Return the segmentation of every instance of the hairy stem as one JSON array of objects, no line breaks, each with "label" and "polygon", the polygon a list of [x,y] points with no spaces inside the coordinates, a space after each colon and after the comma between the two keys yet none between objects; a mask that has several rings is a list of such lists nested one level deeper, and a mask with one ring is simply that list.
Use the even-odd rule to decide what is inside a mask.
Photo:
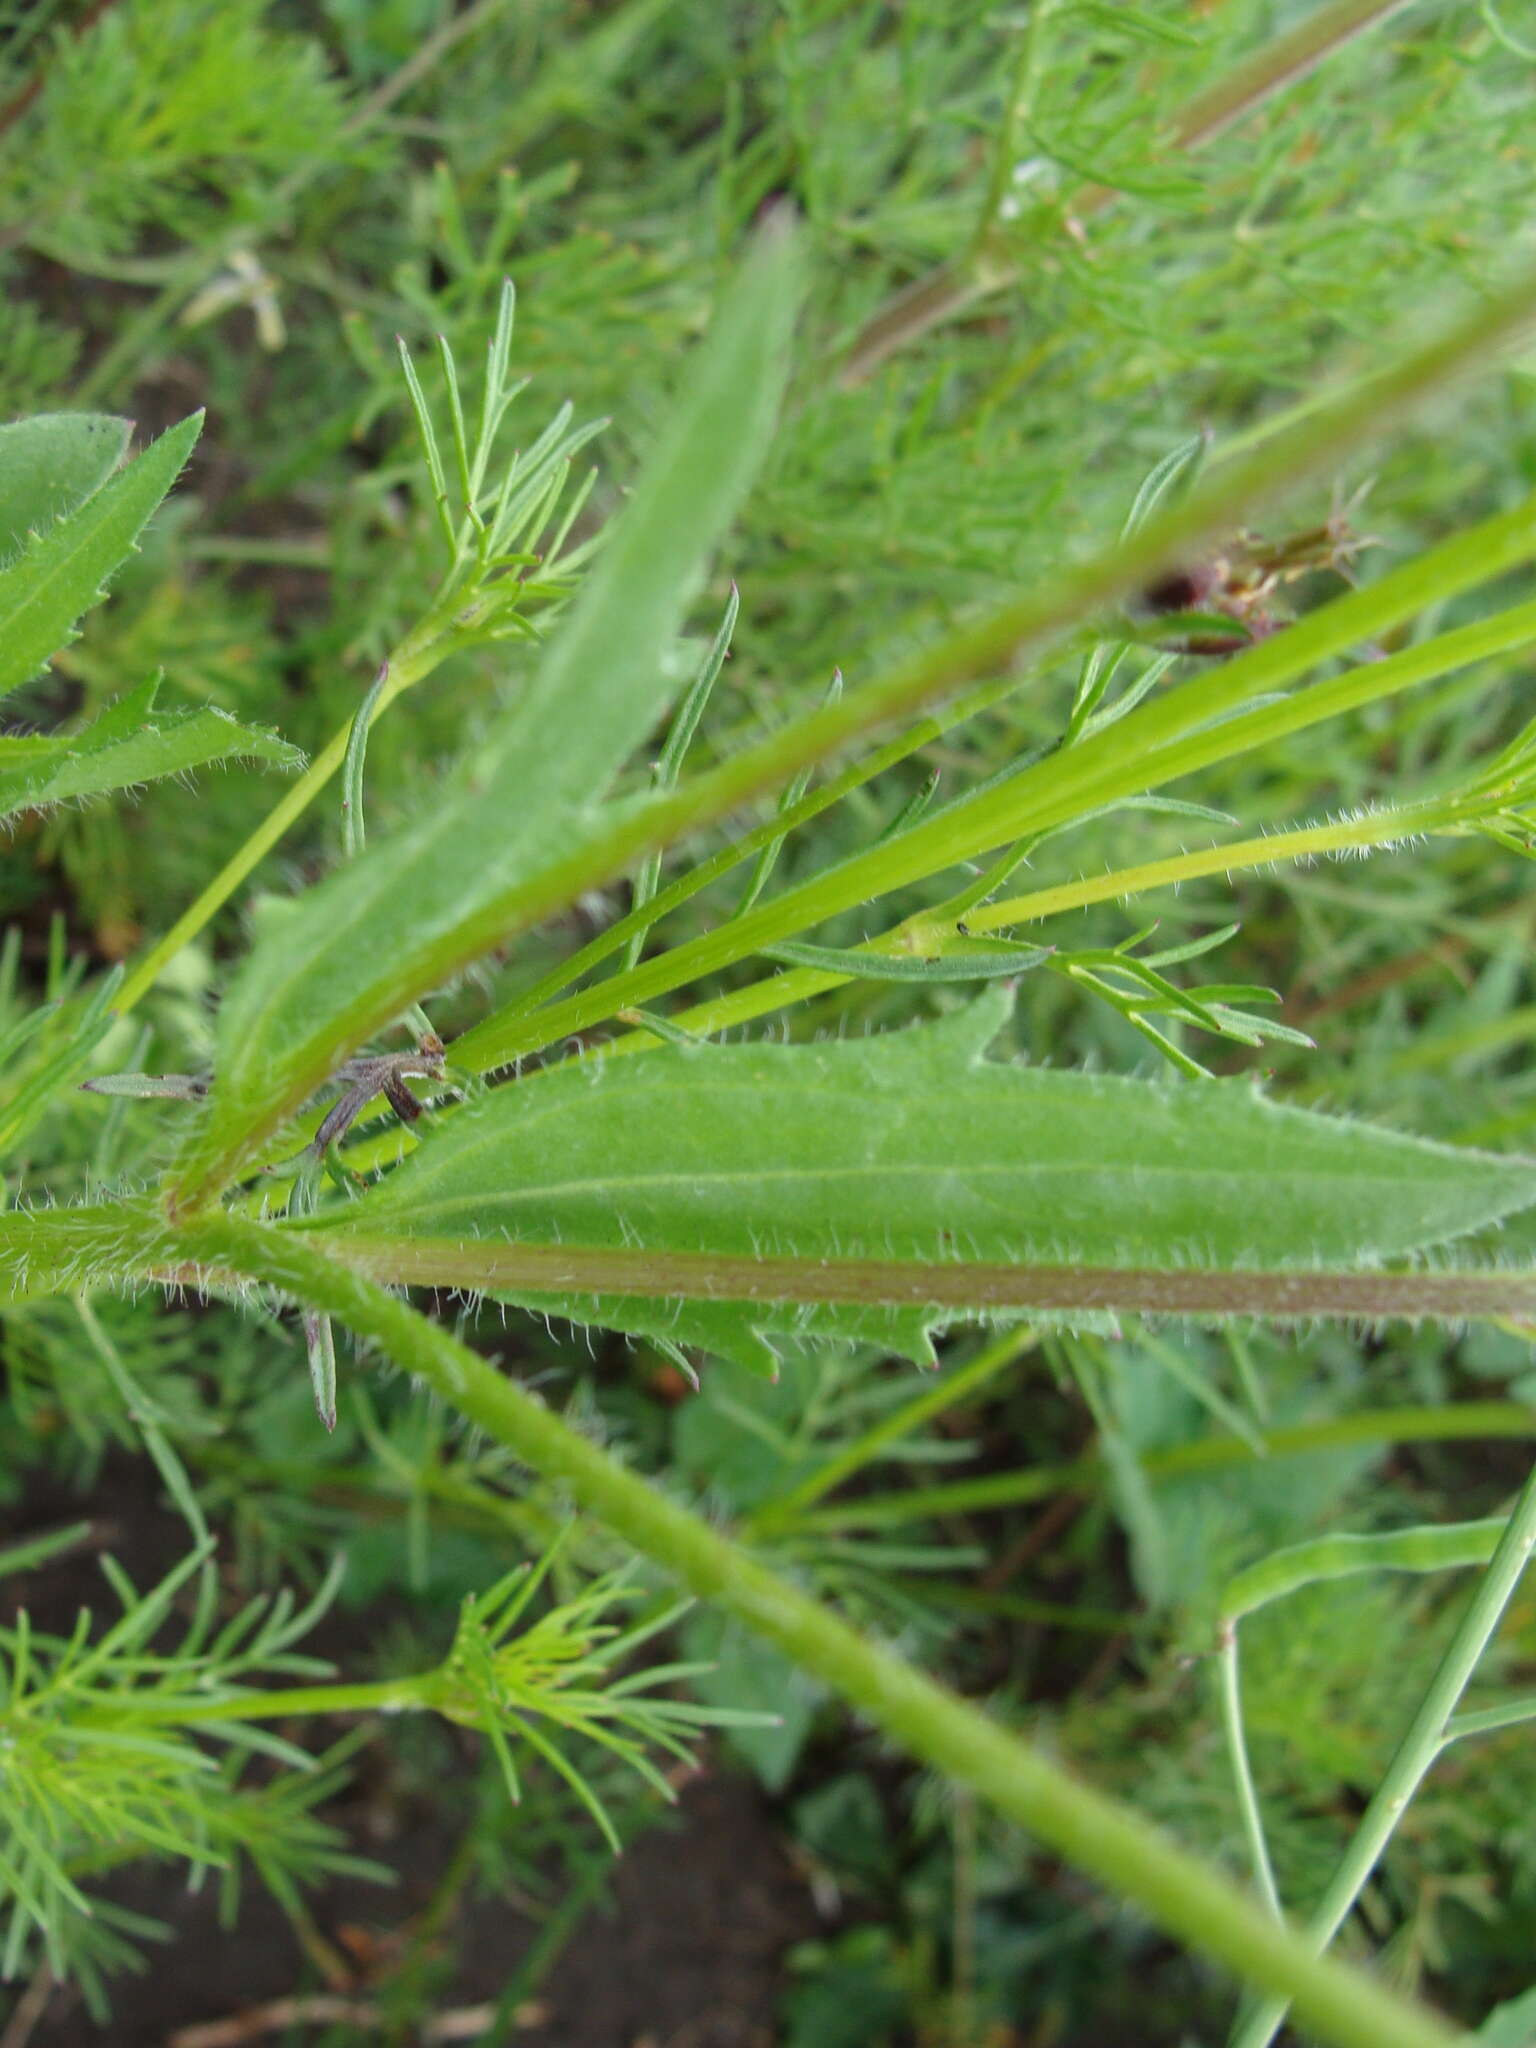
[{"label": "hairy stem", "polygon": [[1185,1270],[735,1256],[714,1253],[423,1239],[370,1239],[348,1231],[326,1239],[330,1254],[362,1274],[412,1284],[557,1295],[639,1295],[701,1300],[808,1302],[856,1306],[922,1306],[964,1314],[991,1311],[1104,1312],[1283,1319],[1316,1317],[1442,1319],[1536,1315],[1536,1270],[1440,1271]]},{"label": "hairy stem", "polygon": [[[565,1484],[578,1504],[704,1599],[731,1613],[824,1682],[908,1752],[972,1790],[1040,1840],[1140,1907],[1167,1930],[1263,1989],[1292,2000],[1317,2035],[1340,2048],[1449,2048],[1453,2036],[1441,2023],[1345,1966],[1310,1954],[1296,1935],[1130,1811],[1081,1783],[1037,1749],[877,1645],[695,1515],[655,1489],[482,1358],[395,1299],[302,1241],[299,1234],[209,1216],[176,1234],[180,1258],[206,1271],[235,1271],[290,1293],[376,1342],[445,1402],[547,1478]],[[165,1228],[146,1216],[140,1227],[158,1242]]]},{"label": "hairy stem", "polygon": [[1452,1320],[1491,1316],[1536,1317],[1536,1269],[1446,1270],[1175,1269],[775,1257],[669,1250],[451,1239],[374,1238],[348,1229],[239,1227],[230,1217],[163,1223],[151,1205],[126,1204],[0,1217],[0,1273],[8,1274],[10,1300],[135,1273],[173,1285],[232,1285],[249,1274],[200,1269],[193,1246],[221,1227],[250,1228],[269,1249],[303,1243],[329,1269],[387,1282],[559,1297],[625,1295],[684,1299],[926,1308],[960,1317],[997,1312],[1102,1312],[1275,1319],[1326,1317]]},{"label": "hairy stem", "polygon": [[[1297,625],[1073,748],[1057,751],[998,786],[984,788],[896,839],[869,848],[708,933],[532,1016],[495,1015],[456,1042],[454,1058],[469,1069],[485,1071],[725,966],[895,888],[909,885],[1020,836],[1065,825],[1078,816],[1360,708],[1469,664],[1517,649],[1536,638],[1536,601],[1522,605],[1246,711],[1250,698],[1295,680],[1311,666],[1398,624],[1433,598],[1483,582],[1501,563],[1517,565],[1536,548],[1536,497],[1303,619]],[[724,1001],[772,1008],[837,982],[800,980],[813,970],[797,970],[749,998],[746,991]],[[726,1008],[720,1013],[733,1022],[760,1012]],[[893,940],[895,950],[915,950],[911,934]],[[805,730],[829,714],[819,713],[792,730]]]},{"label": "hairy stem", "polygon": [[1018,687],[1018,677],[1011,675],[984,683],[840,771],[835,777],[730,842],[599,934],[516,999],[501,1015],[508,1017],[532,1014],[607,958],[647,932],[655,924],[748,859],[831,808],[852,792],[942,737],[956,725],[993,707]]},{"label": "hairy stem", "polygon": [[[1232,841],[987,903],[967,911],[963,920],[968,934],[986,934],[1105,902],[1120,901],[1191,880],[1392,847],[1419,836],[1456,829],[1459,820],[1491,809],[1485,797],[1464,800],[1433,799]],[[823,969],[802,968],[765,978],[685,1009],[672,1021],[695,1034],[709,1036],[846,985],[848,977]],[[964,950],[968,939],[931,911],[919,911],[856,949],[876,957],[905,954],[941,958]],[[647,1034],[637,1033],[604,1050],[645,1050]],[[614,990],[616,1009],[623,992]]]}]

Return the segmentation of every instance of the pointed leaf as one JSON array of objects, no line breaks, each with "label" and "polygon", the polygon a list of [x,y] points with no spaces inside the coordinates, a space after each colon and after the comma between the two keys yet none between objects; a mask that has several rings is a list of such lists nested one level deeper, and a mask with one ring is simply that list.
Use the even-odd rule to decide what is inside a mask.
[{"label": "pointed leaf", "polygon": [[452,1118],[324,1235],[367,1242],[369,1265],[409,1244],[411,1277],[430,1279],[437,1246],[456,1284],[498,1291],[495,1250],[509,1242],[649,1254],[657,1259],[658,1293],[651,1301],[520,1292],[511,1299],[585,1320],[668,1335],[749,1360],[779,1331],[876,1338],[907,1349],[941,1314],[790,1302],[678,1301],[668,1289],[667,1254],[804,1261],[809,1275],[828,1260],[872,1259],[963,1273],[968,1262],[1178,1270],[1357,1268],[1447,1241],[1536,1201],[1536,1163],[1464,1151],[1269,1102],[1245,1082],[1155,1083],[989,1062],[982,1055],[1009,1010],[998,992],[939,1022],[860,1041],[808,1045],[670,1046],[641,1056],[570,1062],[494,1092]]},{"label": "pointed leaf", "polygon": [[209,1130],[189,1163],[184,1192],[199,1195],[323,1080],[347,1050],[441,977],[424,963],[441,959],[462,930],[464,963],[488,942],[473,936],[475,913],[509,886],[542,870],[600,824],[599,799],[619,768],[661,719],[679,684],[668,654],[710,561],[768,446],[786,373],[788,339],[799,295],[800,266],[793,238],[782,231],[765,238],[732,289],[690,373],[681,405],[528,690],[419,824],[370,851],[309,895],[269,943],[260,944],[222,1007],[218,1075]]},{"label": "pointed leaf", "polygon": [[29,681],[72,636],[78,618],[100,598],[105,580],[134,550],[139,534],[174,482],[201,430],[201,411],[171,429],[127,467],[104,484],[75,511],[32,539],[0,573],[0,696]]},{"label": "pointed leaf", "polygon": [[83,413],[41,414],[0,427],[0,563],[9,559],[33,533],[41,534],[58,519],[74,511],[106,481],[123,457],[132,429],[131,421],[107,415]]},{"label": "pointed leaf", "polygon": [[237,756],[287,768],[301,767],[303,754],[264,729],[243,725],[223,711],[209,707],[155,714],[156,681],[152,680],[119,700],[92,725],[75,734],[0,738],[0,818],[161,778]]},{"label": "pointed leaf", "polygon": [[790,941],[762,948],[763,957],[786,965],[857,979],[899,982],[952,983],[1013,978],[1049,960],[1056,949],[982,940],[974,941],[969,948],[931,957],[839,949]]}]

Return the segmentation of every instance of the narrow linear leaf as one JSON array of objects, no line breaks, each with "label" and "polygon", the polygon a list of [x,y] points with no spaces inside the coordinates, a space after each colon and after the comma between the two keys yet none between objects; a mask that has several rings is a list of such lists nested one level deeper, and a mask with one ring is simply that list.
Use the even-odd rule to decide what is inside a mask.
[{"label": "narrow linear leaf", "polygon": [[[493,1092],[452,1119],[323,1235],[368,1241],[370,1259],[389,1247],[451,1246],[456,1282],[579,1319],[701,1344],[750,1364],[769,1366],[776,1333],[876,1338],[921,1358],[943,1313],[926,1306],[920,1274],[908,1307],[828,1305],[816,1279],[830,1262],[864,1259],[944,1271],[962,1295],[967,1266],[1074,1266],[1159,1272],[1354,1269],[1440,1244],[1536,1202],[1536,1162],[1477,1154],[1269,1102],[1246,1082],[1168,1085],[991,1062],[982,1056],[1008,1013],[1008,996],[993,991],[943,1021],[865,1040],[822,1044],[665,1047],[640,1060],[574,1061]],[[564,1296],[497,1290],[495,1253],[510,1243],[607,1249],[665,1263],[667,1255],[804,1264],[805,1297],[774,1302],[671,1300],[662,1278],[655,1297]]]},{"label": "narrow linear leaf", "polygon": [[781,228],[766,235],[731,290],[692,369],[682,402],[591,575],[526,692],[429,815],[310,892],[270,943],[259,945],[222,1008],[217,1088],[208,1128],[192,1156],[184,1193],[200,1196],[312,1090],[346,1051],[404,1007],[397,993],[417,961],[435,958],[443,940],[509,887],[548,865],[553,851],[596,829],[601,795],[620,766],[654,728],[678,687],[665,656],[768,446],[787,370],[788,340],[800,294],[800,262],[795,238]]},{"label": "narrow linear leaf", "polygon": [[1051,959],[1053,949],[1000,943],[990,945],[983,939],[970,950],[955,950],[929,959],[911,955],[843,950],[793,942],[763,948],[763,957],[785,965],[859,979],[930,983],[956,983],[1012,978]]},{"label": "narrow linear leaf", "polygon": [[[675,716],[659,760],[653,765],[652,782],[655,789],[674,789],[685,758],[711,696],[728,653],[739,610],[739,592],[733,582],[722,622],[694,681]],[[662,858],[659,848],[646,857],[635,880],[632,908],[637,912],[653,899],[659,886]],[[636,965],[644,945],[645,927],[634,932],[625,950],[624,963],[627,969]]]},{"label": "narrow linear leaf", "polygon": [[78,618],[102,596],[105,581],[133,551],[145,524],[171,488],[198,437],[203,416],[200,411],[168,431],[68,517],[32,539],[0,573],[0,696],[31,679],[72,636]]},{"label": "narrow linear leaf", "polygon": [[123,457],[132,429],[132,421],[108,415],[85,413],[47,413],[0,426],[0,561],[6,561],[34,534],[42,534],[59,519],[73,512],[104,484]]}]

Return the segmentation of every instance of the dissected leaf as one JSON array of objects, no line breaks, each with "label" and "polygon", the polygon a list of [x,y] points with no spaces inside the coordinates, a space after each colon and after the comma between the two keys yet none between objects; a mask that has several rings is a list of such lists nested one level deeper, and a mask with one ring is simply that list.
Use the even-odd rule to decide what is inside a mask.
[{"label": "dissected leaf", "polygon": [[222,711],[211,707],[156,713],[157,681],[153,679],[123,697],[84,731],[66,736],[0,737],[0,817],[128,787],[238,756],[286,768],[302,767],[303,754],[265,729],[244,725]]},{"label": "dissected leaf", "polygon": [[523,697],[501,720],[450,789],[413,828],[379,844],[307,896],[272,944],[259,943],[222,1008],[217,1082],[209,1127],[189,1175],[194,1193],[207,1192],[195,1172],[205,1159],[226,1163],[246,1155],[370,1031],[387,1022],[437,978],[424,965],[489,902],[522,878],[548,868],[580,837],[597,829],[598,804],[617,770],[654,727],[678,689],[675,668],[666,658],[709,563],[767,448],[786,374],[788,337],[799,297],[800,267],[793,238],[778,232],[765,239],[732,290],[692,370],[681,404],[587,582]]},{"label": "dissected leaf", "polygon": [[[939,1022],[862,1040],[800,1045],[668,1047],[641,1056],[570,1062],[499,1090],[454,1117],[325,1233],[367,1238],[372,1256],[390,1241],[451,1243],[460,1284],[475,1285],[475,1241],[807,1261],[867,1258],[962,1270],[967,1262],[1179,1269],[1358,1267],[1445,1242],[1536,1201],[1536,1163],[1465,1151],[1269,1102],[1246,1082],[1152,1083],[984,1060],[1009,1007],[1000,991]],[[874,1338],[923,1357],[937,1311],[675,1299],[515,1295],[522,1304],[645,1334],[660,1333],[761,1365],[776,1332]],[[495,1286],[489,1258],[480,1284]]]},{"label": "dissected leaf", "polygon": [[47,413],[0,426],[0,562],[9,559],[32,534],[40,534],[75,509],[100,488],[122,459],[132,430],[132,422],[109,415],[82,413]]},{"label": "dissected leaf", "polygon": [[168,431],[70,514],[35,536],[0,573],[0,696],[33,678],[72,637],[77,620],[101,597],[105,581],[133,551],[144,525],[170,489],[197,439],[203,415],[200,411]]}]

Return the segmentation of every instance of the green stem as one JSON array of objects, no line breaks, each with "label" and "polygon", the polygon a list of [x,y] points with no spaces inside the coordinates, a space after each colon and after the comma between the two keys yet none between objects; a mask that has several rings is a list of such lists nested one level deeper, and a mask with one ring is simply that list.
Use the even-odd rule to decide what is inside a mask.
[{"label": "green stem", "polygon": [[[1518,1403],[1492,1401],[1363,1411],[1322,1422],[1266,1431],[1257,1450],[1237,1437],[1215,1436],[1141,1454],[1140,1465],[1148,1479],[1170,1480],[1247,1465],[1259,1459],[1306,1456],[1366,1446],[1424,1442],[1536,1438],[1536,1409]],[[1070,1491],[1096,1491],[1108,1476],[1102,1458],[1091,1454],[1072,1461],[858,1498],[800,1518],[801,1530],[827,1531],[888,1526],[1022,1505]]]},{"label": "green stem", "polygon": [[[1482,522],[1367,588],[1340,598],[1292,627],[1074,748],[1048,757],[997,787],[985,788],[893,841],[875,845],[721,927],[531,1017],[497,1015],[456,1041],[455,1060],[481,1072],[602,1021],[619,1008],[639,1005],[895,888],[906,886],[1013,839],[1070,823],[1075,817],[1264,745],[1475,662],[1521,647],[1536,637],[1536,602],[1527,603],[1253,709],[1241,710],[1249,698],[1290,682],[1319,662],[1390,630],[1439,596],[1450,596],[1528,558],[1536,544],[1535,495],[1511,511]],[[809,983],[786,977],[767,986],[787,999],[815,992]],[[809,731],[833,712],[813,715],[798,730]]]},{"label": "green stem", "polygon": [[[233,1269],[333,1314],[421,1380],[428,1390],[550,1480],[566,1485],[580,1506],[678,1578],[694,1595],[735,1616],[829,1686],[917,1758],[975,1792],[1041,1841],[1141,1908],[1171,1933],[1265,1989],[1292,2000],[1317,2035],[1340,2048],[1450,2048],[1453,2037],[1440,2022],[1344,1965],[1309,1953],[1297,1936],[1132,1812],[1078,1781],[1040,1751],[858,1632],[697,1516],[655,1489],[482,1358],[395,1299],[300,1241],[296,1234],[210,1216],[175,1234],[178,1256],[210,1269]],[[169,1233],[145,1216],[138,1231],[157,1246]]]},{"label": "green stem", "polygon": [[[120,1016],[126,1014],[148,993],[171,960],[199,933],[296,822],[344,764],[357,721],[351,718],[313,759],[305,773],[292,784],[267,816],[174,924],[139,961],[128,976],[113,1005]],[[413,630],[387,662],[384,680],[371,686],[369,705],[370,722],[377,719],[388,705],[432,672],[446,654],[445,625],[435,610]]]},{"label": "green stem", "polygon": [[[983,791],[887,848],[877,848],[788,893],[759,915],[781,926],[794,917],[797,930],[893,887],[904,886],[1024,833],[1055,829],[1085,812],[1267,745],[1473,663],[1521,648],[1536,638],[1536,601],[1522,605],[1232,717],[1247,699],[1330,653],[1387,629],[1423,604],[1411,572],[1422,570],[1428,583],[1485,580],[1472,554],[1453,556],[1439,551],[1303,621],[1280,639],[1293,642],[1278,659],[1267,643],[1126,719],[1123,725],[1066,753],[1056,754],[998,788]],[[1535,497],[1507,527],[1502,516],[1485,524],[1480,535],[1495,552],[1512,547],[1515,560],[1525,560],[1536,541]],[[658,968],[715,943],[739,949],[745,920],[671,954]],[[1374,612],[1381,627],[1365,624]]]},{"label": "green stem", "polygon": [[[1093,877],[1084,877],[964,911],[968,933],[985,934],[1109,901],[1117,901],[1213,875],[1398,845],[1413,837],[1458,829],[1459,813],[1456,802],[1429,798],[1421,803],[1379,810],[1359,818],[1328,821],[1221,844]],[[709,1036],[846,985],[847,976],[809,968],[771,976],[683,1010],[673,1021],[696,1034]],[[952,902],[938,908],[918,912],[856,949],[878,957],[902,953],[941,958],[965,949],[966,938],[948,926],[954,907]],[[1470,798],[1458,808],[1470,817],[1488,811],[1487,798]],[[606,1047],[605,1052],[645,1049],[642,1034]]]},{"label": "green stem", "polygon": [[1310,1585],[1364,1572],[1391,1571],[1426,1573],[1488,1563],[1507,1528],[1505,1517],[1480,1521],[1361,1535],[1336,1532],[1276,1551],[1229,1582],[1221,1599],[1222,1626],[1231,1626],[1261,1607]]},{"label": "green stem", "polygon": [[[1241,1709],[1238,1621],[1259,1607],[1314,1583],[1368,1571],[1391,1570],[1424,1573],[1489,1562],[1506,1530],[1505,1518],[1397,1531],[1374,1535],[1332,1534],[1276,1552],[1230,1582],[1222,1598],[1219,1661],[1221,1714],[1239,1805],[1256,1880],[1277,1914],[1281,1909],[1270,1863],[1248,1754]],[[1464,1734],[1489,1732],[1531,1717],[1534,1708],[1526,1702],[1496,1707],[1481,1715],[1455,1717],[1442,1738],[1441,1748]]]},{"label": "green stem", "polygon": [[1044,28],[1051,15],[1059,10],[1062,0],[1035,0],[1021,29],[1001,127],[995,142],[988,186],[973,238],[973,250],[984,259],[994,230],[1002,218],[1004,204],[1011,190],[1040,73]]},{"label": "green stem", "polygon": [[1238,1804],[1255,1884],[1263,1900],[1277,1919],[1283,1918],[1283,1911],[1270,1859],[1256,1789],[1249,1760],[1241,1708],[1238,1640],[1235,1626],[1223,1630],[1218,1653],[1219,1692],[1222,1721],[1233,1771]]},{"label": "green stem", "polygon": [[[982,685],[839,772],[834,778],[725,846],[592,939],[499,1014],[508,1020],[531,1014],[719,878],[923,748],[936,742],[955,726],[985,711],[1019,688],[1019,678],[1012,675]],[[618,992],[622,981],[617,977],[603,986]],[[625,1006],[621,993],[615,1007]]]},{"label": "green stem", "polygon": [[743,1532],[753,1537],[800,1518],[802,1511],[881,1454],[945,1410],[967,1398],[1037,1345],[1039,1337],[1033,1331],[1013,1331],[986,1347],[964,1366],[945,1373],[937,1382],[871,1427],[789,1492],[771,1500],[746,1519]]},{"label": "green stem", "polygon": [[[1536,1546],[1536,1470],[1533,1466],[1489,1564],[1394,1757],[1380,1783],[1348,1849],[1306,1932],[1315,1953],[1321,1955],[1354,1905],[1410,1803],[1445,1744],[1456,1707],[1487,1650]],[[1267,2048],[1283,2023],[1290,2003],[1283,1994],[1259,2007],[1234,2036],[1234,2048]]]},{"label": "green stem", "polygon": [[1487,1708],[1454,1715],[1446,1726],[1442,1748],[1467,1737],[1502,1732],[1512,1727],[1525,1725],[1536,1719],[1536,1698],[1528,1696]]},{"label": "green stem", "polygon": [[[1264,47],[1187,105],[1168,133],[1175,148],[1191,154],[1311,72],[1337,50],[1407,6],[1410,0],[1333,0]],[[1022,273],[1021,261],[994,247],[998,174],[1005,152],[998,150],[982,215],[982,228],[967,262],[942,264],[896,293],[863,327],[844,361],[837,380],[843,389],[856,388],[891,355],[995,293],[1017,283]],[[1080,223],[1105,209],[1121,195],[1106,187],[1088,184],[1069,195],[1061,207],[1062,218]],[[1039,9],[1031,9],[1031,28]]]},{"label": "green stem", "polygon": [[1375,810],[1361,817],[1335,820],[1262,834],[1094,877],[1087,877],[986,905],[966,918],[972,931],[987,932],[1108,901],[1116,901],[1209,876],[1399,846],[1407,840],[1457,828],[1445,802],[1431,799],[1419,804]]},{"label": "green stem", "polygon": [[[703,1301],[816,1303],[864,1307],[916,1307],[976,1318],[997,1310],[1287,1319],[1325,1317],[1455,1320],[1488,1316],[1536,1317],[1536,1268],[1448,1270],[1179,1269],[771,1257],[722,1253],[479,1240],[378,1238],[322,1225],[326,1264],[396,1284],[467,1288],[534,1296],[631,1295]],[[0,1216],[0,1256],[9,1251],[12,1268],[9,1300],[75,1287],[121,1271],[116,1247],[153,1212],[127,1201],[108,1208]],[[218,1275],[191,1271],[177,1249],[190,1241],[191,1219],[166,1227],[153,1277],[175,1284],[228,1284]],[[262,1235],[274,1245],[298,1240],[303,1227]]]},{"label": "green stem", "polygon": [[128,1718],[137,1723],[168,1723],[191,1728],[224,1721],[260,1721],[296,1716],[430,1711],[436,1706],[431,1694],[440,1681],[438,1672],[380,1681],[269,1688],[230,1693],[204,1702],[193,1696],[147,1699],[141,1706],[112,1704],[113,1726]]}]

